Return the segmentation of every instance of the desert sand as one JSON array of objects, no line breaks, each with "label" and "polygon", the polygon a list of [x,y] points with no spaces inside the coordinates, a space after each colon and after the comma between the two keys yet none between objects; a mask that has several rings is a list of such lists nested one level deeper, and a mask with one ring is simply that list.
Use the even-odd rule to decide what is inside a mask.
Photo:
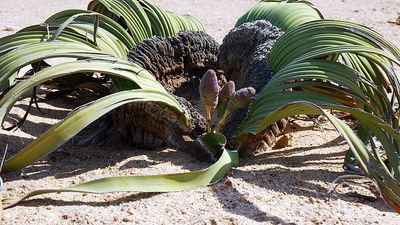
[{"label": "desert sand", "polygon": [[[330,195],[326,193],[330,184],[336,177],[345,174],[342,165],[344,154],[348,147],[328,123],[317,127],[312,121],[302,118],[290,121],[290,145],[284,148],[273,150],[253,158],[242,159],[238,168],[234,169],[219,184],[183,192],[157,194],[121,193],[100,195],[63,193],[41,196],[10,209],[5,210],[1,224],[204,224],[400,224],[400,216],[394,212],[380,199],[370,201],[354,196],[353,192],[373,196],[369,191],[358,188],[341,188],[337,194]],[[189,155],[169,149],[161,151],[145,151],[128,146],[118,139],[108,140],[104,146],[96,148],[77,148],[68,143],[36,164],[27,168],[21,173],[13,173],[1,175],[5,182],[4,197],[15,197],[32,190],[47,187],[61,187],[108,176],[171,173],[206,168],[209,164],[198,162]],[[315,4],[327,18],[349,20],[366,25],[381,33],[388,39],[400,46],[400,26],[388,23],[388,20],[395,21],[400,11],[400,0],[373,1],[357,0],[314,0]],[[161,6],[174,12],[190,14],[200,19],[205,25],[209,33],[220,42],[233,26],[238,18],[258,1],[240,0],[222,1],[212,0],[194,1],[152,0]],[[0,0],[0,36],[9,35],[26,26],[41,23],[49,16],[63,9],[78,8],[84,9],[90,0],[61,1],[39,0]],[[15,132],[0,131],[0,148],[4,148],[6,142],[10,144],[10,154],[13,154],[61,119],[74,108],[80,105],[80,101],[67,101],[63,98],[46,103],[39,104],[46,114],[42,115],[34,108],[23,126]],[[13,110],[12,115],[22,115],[28,101],[22,101]]]}]

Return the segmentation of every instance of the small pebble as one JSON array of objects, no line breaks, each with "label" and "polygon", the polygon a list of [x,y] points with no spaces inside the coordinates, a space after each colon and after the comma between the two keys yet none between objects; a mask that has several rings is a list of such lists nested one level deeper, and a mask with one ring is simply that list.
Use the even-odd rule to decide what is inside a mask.
[{"label": "small pebble", "polygon": [[224,185],[227,187],[232,187],[233,185],[232,181],[228,179],[224,182]]},{"label": "small pebble", "polygon": [[125,222],[131,222],[133,221],[127,218],[123,218],[122,221]]},{"label": "small pebble", "polygon": [[308,199],[309,203],[313,204],[317,203],[316,199],[312,197],[309,197]]},{"label": "small pebble", "polygon": [[217,225],[218,224],[215,219],[210,219],[210,221],[211,225]]}]

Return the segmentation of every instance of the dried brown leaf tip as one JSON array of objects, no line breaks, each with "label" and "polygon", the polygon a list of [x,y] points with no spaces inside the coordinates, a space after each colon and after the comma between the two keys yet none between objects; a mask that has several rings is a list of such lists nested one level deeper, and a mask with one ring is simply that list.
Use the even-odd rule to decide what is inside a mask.
[{"label": "dried brown leaf tip", "polygon": [[222,117],[224,113],[228,102],[230,97],[235,91],[235,85],[233,81],[228,81],[224,86],[220,92],[219,95],[217,110],[217,114],[220,119]]},{"label": "dried brown leaf tip", "polygon": [[215,108],[217,106],[218,100],[218,96],[220,88],[218,84],[218,80],[215,71],[210,69],[205,74],[201,80],[200,85],[200,94],[202,103],[205,108],[207,115],[207,120],[211,120],[211,113]]}]

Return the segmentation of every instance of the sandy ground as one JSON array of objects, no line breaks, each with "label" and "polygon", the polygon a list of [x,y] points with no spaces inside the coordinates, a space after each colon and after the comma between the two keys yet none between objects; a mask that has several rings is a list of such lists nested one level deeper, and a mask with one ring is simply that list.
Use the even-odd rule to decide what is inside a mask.
[{"label": "sandy ground", "polygon": [[[342,164],[344,152],[349,148],[330,126],[315,127],[311,121],[297,120],[290,124],[292,132],[291,146],[266,153],[255,158],[241,160],[240,166],[230,172],[227,178],[215,185],[184,192],[157,194],[114,194],[98,195],[76,194],[55,194],[47,195],[5,211],[2,224],[110,224],[114,223],[141,224],[399,224],[400,216],[387,207],[382,200],[370,201],[352,196],[354,191],[367,195],[372,194],[365,190],[345,188],[340,190],[339,194],[328,196],[326,192],[329,185],[336,177],[343,174]],[[94,149],[86,148],[78,148],[68,144],[38,163],[24,170],[24,174],[15,173],[2,175],[5,181],[4,197],[19,196],[27,191],[43,187],[60,187],[107,176],[122,175],[167,173],[200,169],[208,165],[196,161],[188,155],[173,150],[155,151],[144,151],[132,148],[117,140],[109,140],[104,147]],[[314,2],[327,18],[344,19],[362,23],[378,31],[400,47],[400,27],[386,22],[395,19],[400,11],[400,0],[373,1],[355,0],[315,0]],[[210,34],[220,41],[233,26],[237,18],[258,1],[245,0],[218,1],[214,0],[192,1],[153,0],[163,7],[179,13],[188,13],[199,18],[207,27]],[[55,12],[69,8],[84,8],[89,0],[63,1],[37,0],[0,0],[0,36],[8,35],[25,26],[40,23]],[[46,111],[43,116],[34,108],[24,126],[16,132],[0,132],[0,148],[3,148],[6,142],[11,143],[12,153],[18,150],[62,118],[80,103],[61,99],[40,106]],[[11,113],[20,115],[26,107],[22,101]]]}]

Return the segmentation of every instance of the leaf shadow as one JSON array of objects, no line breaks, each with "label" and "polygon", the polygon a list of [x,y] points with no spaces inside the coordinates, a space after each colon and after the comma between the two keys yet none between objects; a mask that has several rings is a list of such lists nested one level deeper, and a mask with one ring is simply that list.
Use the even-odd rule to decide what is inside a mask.
[{"label": "leaf shadow", "polygon": [[71,201],[63,200],[56,200],[49,198],[44,198],[32,199],[24,201],[19,204],[21,206],[30,207],[49,206],[47,205],[58,206],[79,206],[83,204],[86,205],[94,207],[99,207],[118,206],[124,203],[129,202],[134,202],[139,201],[145,199],[151,198],[160,194],[161,193],[135,193],[127,196],[120,197],[110,201],[102,201],[104,202],[96,201],[83,201],[75,200]]}]

